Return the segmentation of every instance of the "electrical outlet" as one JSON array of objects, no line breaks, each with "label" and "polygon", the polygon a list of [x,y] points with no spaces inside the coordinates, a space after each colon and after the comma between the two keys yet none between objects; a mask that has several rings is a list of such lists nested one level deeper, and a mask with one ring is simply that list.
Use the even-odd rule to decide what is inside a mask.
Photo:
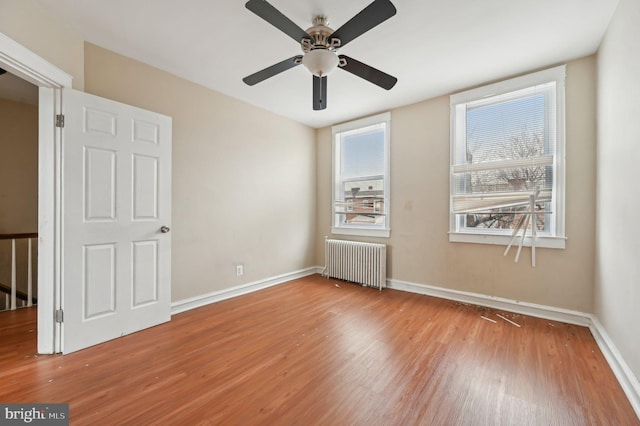
[{"label": "electrical outlet", "polygon": [[243,275],[243,266],[242,264],[238,264],[237,266],[236,264],[236,274],[238,277]]}]

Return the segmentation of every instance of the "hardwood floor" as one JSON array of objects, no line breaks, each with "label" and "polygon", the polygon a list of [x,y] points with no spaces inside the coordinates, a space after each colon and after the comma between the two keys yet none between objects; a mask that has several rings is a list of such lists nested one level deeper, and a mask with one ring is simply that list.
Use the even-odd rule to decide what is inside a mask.
[{"label": "hardwood floor", "polygon": [[[313,276],[173,316],[172,322],[65,356],[36,356],[36,309],[0,313],[0,401],[6,403],[44,403],[69,402],[72,425],[169,424],[192,425],[219,424],[315,425],[640,425],[639,421],[587,328],[496,311],[425,296],[390,290],[379,291]],[[521,328],[495,316],[500,312]]]}]

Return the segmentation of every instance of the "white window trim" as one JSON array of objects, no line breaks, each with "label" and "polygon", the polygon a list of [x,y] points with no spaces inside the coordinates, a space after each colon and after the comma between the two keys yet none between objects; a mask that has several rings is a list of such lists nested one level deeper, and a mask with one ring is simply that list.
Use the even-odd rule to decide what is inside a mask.
[{"label": "white window trim", "polygon": [[[390,236],[391,210],[390,206],[391,202],[390,183],[390,147],[391,113],[387,112],[341,124],[332,127],[332,201],[331,205],[332,223],[331,233],[340,235],[363,236],[389,238]],[[337,225],[335,208],[336,204],[336,171],[338,154],[336,150],[337,146],[336,134],[348,131],[354,130],[381,123],[386,123],[384,147],[385,165],[384,194],[384,207],[386,216],[384,227],[376,227],[368,225]]]},{"label": "white window trim", "polygon": [[[565,97],[566,64],[545,70],[451,95],[450,100],[450,163],[452,169],[455,162],[455,149],[457,138],[457,132],[465,130],[456,125],[456,105],[506,93],[553,81],[556,81],[556,144],[554,184],[554,199],[552,203],[555,212],[555,236],[544,236],[540,235],[536,237],[536,247],[555,248],[564,249],[566,241],[565,230],[565,205],[566,195],[565,190],[566,174]],[[486,230],[475,232],[462,232],[457,230],[456,216],[450,207],[449,241],[455,242],[508,245],[511,240],[511,235],[494,234]],[[454,190],[454,182],[450,171],[450,197]],[[531,237],[527,236],[524,241],[524,246],[531,246]]]}]

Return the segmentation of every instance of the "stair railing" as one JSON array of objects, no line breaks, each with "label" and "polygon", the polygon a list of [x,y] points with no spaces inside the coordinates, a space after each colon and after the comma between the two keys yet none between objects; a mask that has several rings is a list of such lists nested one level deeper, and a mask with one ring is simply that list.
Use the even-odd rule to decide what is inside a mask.
[{"label": "stair railing", "polygon": [[[21,234],[0,234],[0,240],[11,240],[11,282],[10,286],[0,283],[0,292],[5,294],[5,306],[12,310],[17,309],[17,299],[21,300],[21,306],[31,306],[37,302],[37,298],[33,298],[32,249],[32,239],[39,237],[37,233],[23,233]],[[17,278],[16,267],[17,263],[16,250],[16,240],[27,239],[28,243],[27,268],[27,293],[17,290]]]}]

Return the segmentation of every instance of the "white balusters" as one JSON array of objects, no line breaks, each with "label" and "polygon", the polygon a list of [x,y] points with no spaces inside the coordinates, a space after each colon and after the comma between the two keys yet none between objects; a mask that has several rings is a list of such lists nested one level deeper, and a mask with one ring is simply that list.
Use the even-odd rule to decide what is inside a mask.
[{"label": "white balusters", "polygon": [[[4,295],[4,303],[3,308],[8,309],[15,310],[18,306],[23,307],[28,307],[33,306],[33,273],[32,238],[37,238],[37,234],[6,234],[0,236],[0,240],[11,240],[11,259],[10,288],[6,285],[3,291]],[[16,240],[27,239],[26,268],[27,268],[26,285],[26,294],[18,291],[18,259],[16,251]],[[20,303],[18,304],[18,296],[20,296]]]},{"label": "white balusters", "polygon": [[33,287],[32,278],[32,241],[30,237],[28,240],[28,245],[27,278],[27,306],[30,307],[34,304],[32,302],[33,300],[33,290],[32,285]]},{"label": "white balusters", "polygon": [[11,306],[10,310],[15,310],[16,308],[17,285],[16,280],[16,252],[15,239],[12,239],[11,248]]}]

